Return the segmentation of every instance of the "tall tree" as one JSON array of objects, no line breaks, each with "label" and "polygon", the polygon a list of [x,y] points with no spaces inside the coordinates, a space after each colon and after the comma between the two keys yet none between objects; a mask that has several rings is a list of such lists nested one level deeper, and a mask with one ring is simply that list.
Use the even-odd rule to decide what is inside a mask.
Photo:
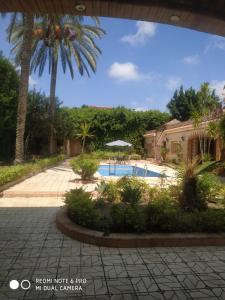
[{"label": "tall tree", "polygon": [[185,91],[182,85],[180,89],[175,91],[173,96],[169,103],[167,104],[167,108],[168,108],[173,118],[177,119],[181,121],[185,121],[187,120],[191,117],[191,113],[194,107],[198,107],[199,103],[196,91],[192,88],[192,87],[186,90]]},{"label": "tall tree", "polygon": [[[26,118],[27,108],[28,89],[29,85],[30,64],[32,52],[33,37],[34,15],[32,14],[25,14],[21,16],[21,20],[17,21],[17,14],[13,14],[12,18],[11,23],[8,29],[8,34],[9,42],[15,43],[17,45],[19,35],[20,37],[20,50],[17,54],[16,60],[19,65],[21,69],[20,74],[19,92],[18,107],[17,117],[16,138],[15,159],[15,163],[22,163],[24,159],[24,138]],[[17,32],[13,31],[17,27]],[[20,28],[23,27],[23,30]]]},{"label": "tall tree", "polygon": [[216,96],[215,91],[211,90],[208,83],[203,83],[201,86],[199,91],[194,90],[192,87],[186,90],[185,91],[182,85],[179,90],[176,90],[171,100],[167,105],[167,107],[173,117],[181,121],[185,121],[191,118],[193,111],[197,111],[202,114],[203,107],[207,108],[214,109],[220,106],[220,99]]},{"label": "tall tree", "polygon": [[97,57],[101,52],[95,42],[95,38],[100,38],[105,33],[99,26],[83,25],[83,17],[66,15],[68,16],[47,16],[42,18],[40,22],[35,25],[35,31],[36,41],[34,48],[31,66],[31,70],[33,71],[39,70],[39,75],[41,76],[48,60],[49,64],[49,71],[51,75],[50,94],[50,118],[51,122],[50,127],[50,142],[49,146],[50,154],[53,154],[55,150],[55,128],[54,124],[55,112],[55,99],[57,75],[58,61],[61,60],[62,68],[65,74],[68,65],[70,71],[71,77],[74,78],[73,59],[77,65],[80,74],[84,76],[85,72],[89,77],[90,75],[88,68],[89,66],[94,73],[97,67]]},{"label": "tall tree", "polygon": [[[50,154],[53,154],[55,149],[55,129],[54,125],[55,111],[55,99],[58,61],[61,60],[63,72],[66,72],[66,68],[69,67],[71,77],[74,78],[73,60],[74,60],[81,75],[87,74],[89,77],[90,75],[88,66],[95,73],[97,66],[97,57],[101,52],[95,42],[95,38],[101,38],[105,32],[97,25],[98,19],[94,17],[92,18],[96,22],[97,26],[87,25],[83,25],[83,17],[79,16],[65,15],[66,16],[50,15],[46,15],[35,19],[34,29],[32,33],[34,37],[32,47],[31,72],[38,70],[39,76],[42,75],[48,61],[49,69],[49,73],[51,74],[50,95],[50,123],[49,146]],[[16,60],[18,60],[21,54],[23,42],[24,30],[22,22],[16,24],[12,29],[15,45],[13,50],[16,55]]]},{"label": "tall tree", "polygon": [[10,159],[11,160],[14,155],[15,149],[16,120],[18,101],[19,77],[14,67],[10,61],[3,56],[0,51],[0,146],[0,160]]}]

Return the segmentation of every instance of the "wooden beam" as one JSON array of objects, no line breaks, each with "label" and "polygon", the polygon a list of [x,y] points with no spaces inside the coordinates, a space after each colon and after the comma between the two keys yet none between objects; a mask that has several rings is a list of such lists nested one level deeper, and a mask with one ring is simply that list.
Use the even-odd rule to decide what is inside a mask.
[{"label": "wooden beam", "polygon": [[[179,26],[219,35],[225,36],[225,0],[150,0],[69,0],[0,0],[0,12],[17,12],[67,14],[80,14],[76,9],[76,5],[81,3],[85,5],[87,9],[81,14],[88,15],[132,19],[143,20]],[[179,17],[179,21],[175,22],[171,20],[171,16],[175,16]]]}]

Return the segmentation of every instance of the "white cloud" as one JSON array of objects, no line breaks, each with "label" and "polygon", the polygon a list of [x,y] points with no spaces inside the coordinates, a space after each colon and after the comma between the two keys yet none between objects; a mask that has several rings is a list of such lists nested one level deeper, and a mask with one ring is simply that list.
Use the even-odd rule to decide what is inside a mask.
[{"label": "white cloud", "polygon": [[209,51],[211,49],[217,49],[224,50],[225,52],[225,38],[219,36],[213,35],[215,36],[212,36],[209,43],[206,47],[205,49],[205,53]]},{"label": "white cloud", "polygon": [[210,83],[210,85],[211,89],[216,91],[216,95],[220,97],[221,98],[225,97],[222,95],[225,94],[225,91],[223,90],[225,85],[225,80],[221,81],[216,80],[212,80]]},{"label": "white cloud", "polygon": [[126,35],[121,38],[121,41],[124,42],[128,43],[132,46],[135,46],[144,45],[147,41],[149,39],[155,35],[157,25],[155,23],[143,21],[138,21],[137,23],[136,21],[137,32],[134,34]]},{"label": "white cloud", "polygon": [[154,74],[150,73],[147,74],[141,73],[136,65],[130,62],[123,63],[115,62],[109,67],[108,74],[110,77],[122,82],[123,81],[130,81],[149,80],[153,80],[155,76]]},{"label": "white cloud", "polygon": [[188,56],[183,58],[183,63],[190,65],[197,65],[199,62],[199,56],[197,55],[191,55],[193,56]]},{"label": "white cloud", "polygon": [[173,91],[178,88],[181,84],[182,83],[182,79],[179,77],[171,77],[166,81],[166,85],[169,90]]},{"label": "white cloud", "polygon": [[29,86],[32,87],[36,86],[38,83],[38,81],[34,79],[30,76],[29,77]]}]

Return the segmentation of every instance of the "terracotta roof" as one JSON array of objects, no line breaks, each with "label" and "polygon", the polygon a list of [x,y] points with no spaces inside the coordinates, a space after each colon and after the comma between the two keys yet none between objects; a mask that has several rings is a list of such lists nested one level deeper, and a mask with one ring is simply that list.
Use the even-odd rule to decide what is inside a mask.
[{"label": "terracotta roof", "polygon": [[[153,130],[147,131],[145,134],[145,135],[148,134],[156,133],[158,131],[163,131],[167,129],[178,128],[189,125],[193,124],[193,120],[192,119],[182,122],[178,120],[174,119],[160,126]],[[203,120],[202,122],[210,121],[215,120],[217,120],[221,118],[225,113],[225,111],[222,109],[218,109],[218,110],[214,112],[209,116],[204,119]]]}]

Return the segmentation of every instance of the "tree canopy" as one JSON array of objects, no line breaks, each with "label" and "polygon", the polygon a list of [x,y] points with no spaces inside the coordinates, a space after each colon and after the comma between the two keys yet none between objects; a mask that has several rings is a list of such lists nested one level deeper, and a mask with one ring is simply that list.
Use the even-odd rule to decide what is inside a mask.
[{"label": "tree canopy", "polygon": [[153,129],[161,125],[170,119],[170,115],[156,110],[151,110],[143,112],[128,109],[124,107],[120,107],[109,109],[102,109],[83,106],[80,108],[67,108],[65,107],[59,110],[58,119],[58,135],[71,138],[77,138],[77,133],[79,133],[81,124],[84,123],[90,124],[90,130],[94,136],[89,141],[89,146],[93,149],[100,149],[104,148],[106,143],[118,139],[125,140],[133,144],[135,149],[140,152],[143,151],[143,135],[145,131]]},{"label": "tree canopy", "polygon": [[0,52],[0,146],[0,160],[3,158],[7,159],[11,157],[14,153],[15,142],[16,126],[16,120],[18,100],[19,77],[14,67],[11,62],[7,59]]},{"label": "tree canopy", "polygon": [[197,91],[191,87],[185,90],[182,85],[179,89],[175,91],[173,97],[167,105],[167,107],[173,118],[177,119],[181,121],[185,121],[191,118],[193,111],[201,111],[204,105],[211,106],[215,108],[220,106],[220,98],[216,95],[215,90],[210,90],[208,83],[203,83],[201,86],[199,91]]}]

